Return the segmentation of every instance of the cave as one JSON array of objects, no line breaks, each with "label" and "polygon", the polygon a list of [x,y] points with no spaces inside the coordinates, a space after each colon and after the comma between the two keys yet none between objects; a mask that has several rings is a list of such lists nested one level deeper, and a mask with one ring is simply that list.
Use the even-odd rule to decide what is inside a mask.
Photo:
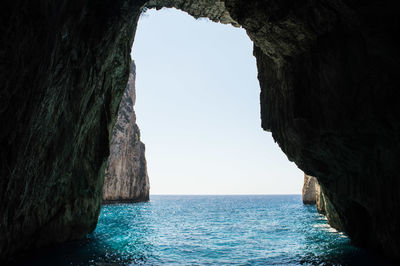
[{"label": "cave", "polygon": [[317,177],[329,205],[326,210],[334,217],[330,222],[348,234],[354,243],[374,250],[399,260],[400,248],[399,234],[400,180],[398,176],[400,109],[397,104],[399,83],[398,71],[400,62],[395,39],[400,27],[400,6],[396,1],[358,0],[307,1],[241,0],[168,0],[66,1],[41,1],[37,3],[17,0],[2,3],[0,66],[2,83],[0,113],[2,128],[0,140],[1,149],[0,180],[0,259],[8,258],[23,250],[81,238],[95,229],[101,205],[103,176],[109,151],[109,145],[121,98],[128,79],[130,63],[130,52],[138,19],[142,11],[149,8],[175,7],[197,18],[206,17],[213,21],[243,27],[253,42],[261,91],[260,97],[262,128],[270,132],[288,158],[307,174]]}]

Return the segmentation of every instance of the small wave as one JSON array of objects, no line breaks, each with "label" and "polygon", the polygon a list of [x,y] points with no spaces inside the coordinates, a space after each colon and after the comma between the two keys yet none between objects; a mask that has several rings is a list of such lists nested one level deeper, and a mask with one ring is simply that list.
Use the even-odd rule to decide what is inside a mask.
[{"label": "small wave", "polygon": [[314,224],[313,227],[316,228],[321,228],[329,232],[336,233],[341,233],[334,228],[327,224]]}]

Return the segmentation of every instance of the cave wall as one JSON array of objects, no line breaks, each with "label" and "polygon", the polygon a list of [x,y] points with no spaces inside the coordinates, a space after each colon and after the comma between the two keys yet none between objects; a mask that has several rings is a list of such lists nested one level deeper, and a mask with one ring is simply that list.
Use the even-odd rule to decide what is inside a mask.
[{"label": "cave wall", "polygon": [[[399,230],[400,184],[398,174],[400,109],[397,104],[399,83],[399,55],[395,40],[399,29],[399,5],[396,1],[360,0],[328,0],[324,1],[266,0],[249,1],[239,0],[175,0],[150,0],[146,8],[176,7],[196,17],[209,17],[214,21],[243,26],[253,42],[261,90],[260,96],[262,128],[269,131],[290,160],[295,162],[306,174],[317,176],[324,194],[336,211],[344,231],[358,244],[377,249],[395,258],[400,254]],[[3,215],[0,221],[0,258],[22,249],[81,237],[95,228],[100,206],[103,175],[108,147],[120,100],[128,78],[129,68],[129,55],[136,25],[144,1],[123,0],[43,1],[38,2],[15,0],[1,2],[1,29],[0,74],[2,79],[0,114],[2,129],[0,135],[0,211]]]},{"label": "cave wall", "polygon": [[144,3],[139,1],[25,1],[12,0],[0,2],[0,34],[1,38],[0,63],[1,96],[0,113],[1,130],[0,135],[0,258],[5,258],[20,250],[83,237],[95,228],[100,210],[104,169],[109,150],[108,145],[120,100],[128,79],[130,55],[136,24],[140,13],[139,7]]},{"label": "cave wall", "polygon": [[316,203],[317,211],[322,214],[326,216],[328,224],[332,227],[340,231],[344,231],[346,230],[343,225],[341,217],[340,217],[338,212],[335,207],[327,196],[325,195],[324,190],[319,184],[317,184],[316,189]]},{"label": "cave wall", "polygon": [[[255,47],[261,90],[261,111],[263,128],[271,131],[273,136],[290,160],[294,161],[306,174],[317,176],[326,197],[337,212],[342,227],[355,244],[374,248],[394,257],[399,257],[400,243],[396,236],[400,234],[400,219],[398,212],[400,206],[398,166],[395,159],[399,157],[399,109],[396,103],[399,84],[397,72],[399,68],[399,58],[392,38],[399,29],[398,7],[397,3],[372,1],[362,2],[342,1],[351,16],[347,17],[333,6],[323,18],[331,18],[330,28],[321,35],[302,53],[288,58],[285,63],[277,63],[259,48]],[[307,9],[313,14],[314,9]]]},{"label": "cave wall", "polygon": [[325,195],[323,188],[320,186],[316,177],[311,176],[304,174],[304,182],[303,186],[302,193],[303,204],[307,204],[316,205],[317,211],[322,214],[326,216],[328,224],[332,227],[340,231],[344,231],[345,230],[341,222],[339,215],[331,201]]},{"label": "cave wall", "polygon": [[136,121],[136,116],[134,108],[136,100],[136,90],[135,86],[136,68],[134,61],[131,62],[129,77],[127,86],[121,100],[116,123],[115,123],[110,144],[110,153],[104,175],[103,192],[103,203],[137,202],[149,200],[149,195],[150,185],[147,170],[147,164],[145,156],[145,146],[140,137],[140,131]]}]

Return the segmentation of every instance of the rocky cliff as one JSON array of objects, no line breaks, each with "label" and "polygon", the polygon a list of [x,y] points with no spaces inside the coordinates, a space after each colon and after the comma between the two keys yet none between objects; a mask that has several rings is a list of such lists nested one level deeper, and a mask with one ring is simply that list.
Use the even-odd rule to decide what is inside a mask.
[{"label": "rocky cliff", "polygon": [[345,230],[344,226],[343,226],[338,212],[335,207],[329,199],[329,198],[325,196],[323,188],[317,183],[315,187],[316,189],[316,204],[318,212],[325,215],[330,226],[331,226],[336,229],[341,231],[345,231]]},{"label": "rocky cliff", "polygon": [[110,146],[110,153],[104,177],[103,194],[103,203],[122,202],[132,202],[149,200],[149,179],[147,173],[147,168],[145,156],[145,146],[140,140],[140,131],[136,123],[136,118],[134,108],[136,99],[135,80],[135,63],[132,61],[130,69],[129,79],[123,96],[122,97],[118,113],[117,121],[113,130]]},{"label": "rocky cliff", "polygon": [[0,91],[0,122],[1,126],[0,141],[0,259],[21,250],[84,237],[96,227],[102,201],[103,177],[109,151],[109,145],[121,98],[128,80],[131,48],[141,5],[139,1],[34,1],[7,0],[0,3],[0,77],[2,81]]},{"label": "rocky cliff", "polygon": [[[216,21],[242,26],[253,42],[261,91],[260,97],[262,128],[269,131],[290,160],[306,173],[317,177],[329,205],[335,209],[342,228],[352,239],[354,243],[376,249],[392,257],[400,258],[400,168],[400,107],[398,103],[400,82],[400,58],[396,37],[400,30],[399,1],[359,0],[300,1],[288,0],[195,0],[157,0],[148,2],[147,7],[176,7],[196,17],[204,16]],[[11,255],[19,250],[82,237],[95,228],[101,204],[103,179],[113,127],[121,98],[128,80],[131,49],[138,17],[147,1],[110,0],[54,1],[46,0],[40,1],[4,0],[0,5],[0,71],[1,87],[0,122],[2,126],[0,134],[0,257]]]},{"label": "rocky cliff", "polygon": [[314,177],[304,174],[304,182],[302,190],[302,199],[304,204],[316,204],[317,195],[319,195],[319,185],[317,179]]},{"label": "rocky cliff", "polygon": [[304,183],[302,191],[303,204],[315,204],[319,213],[324,214],[327,218],[328,223],[334,228],[344,231],[343,225],[341,223],[340,218],[335,208],[328,198],[325,195],[323,190],[319,184],[317,178],[315,177],[304,174]]}]

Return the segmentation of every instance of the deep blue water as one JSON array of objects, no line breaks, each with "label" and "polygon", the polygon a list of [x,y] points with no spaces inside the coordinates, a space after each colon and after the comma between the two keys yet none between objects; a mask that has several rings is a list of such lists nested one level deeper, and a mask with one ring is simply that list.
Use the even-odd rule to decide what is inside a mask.
[{"label": "deep blue water", "polygon": [[114,263],[118,264],[181,265],[218,265],[237,264],[242,265],[329,264],[382,265],[383,261],[363,250],[352,246],[346,236],[327,226],[325,217],[317,213],[315,206],[303,206],[300,195],[290,195],[274,196],[270,195],[250,196],[153,196],[150,202],[143,203],[110,205],[103,206],[96,230],[83,241],[77,241],[37,251],[25,257],[20,263],[43,265],[94,265]]}]

